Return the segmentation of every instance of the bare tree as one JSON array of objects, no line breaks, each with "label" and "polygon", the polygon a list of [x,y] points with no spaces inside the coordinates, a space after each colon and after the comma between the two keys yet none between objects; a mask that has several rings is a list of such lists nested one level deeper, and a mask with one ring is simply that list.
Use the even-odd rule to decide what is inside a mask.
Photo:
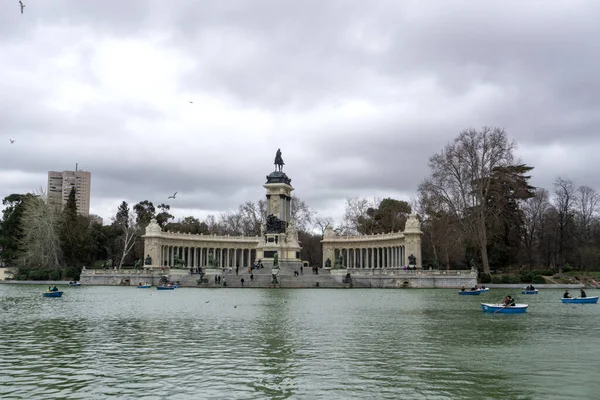
[{"label": "bare tree", "polygon": [[326,229],[334,224],[334,219],[331,217],[324,217],[316,216],[314,222],[315,227],[319,230],[321,235],[324,235],[324,233]]},{"label": "bare tree", "polygon": [[560,177],[554,182],[555,192],[554,203],[557,213],[557,234],[558,258],[557,263],[559,267],[559,272],[562,272],[563,265],[566,261],[567,253],[573,243],[573,234],[575,194],[575,189],[572,181]]},{"label": "bare tree", "polygon": [[544,232],[543,227],[546,212],[550,206],[548,191],[542,188],[536,189],[534,197],[524,200],[521,207],[523,214],[524,229],[523,242],[527,255],[527,257],[530,268],[534,266],[534,254],[535,248],[539,246],[541,238]]},{"label": "bare tree", "polygon": [[492,181],[492,175],[495,168],[510,165],[514,159],[513,152],[516,146],[514,142],[509,140],[505,131],[500,128],[485,127],[480,131],[469,129],[462,131],[454,141],[450,143],[438,154],[431,157],[429,161],[431,176],[422,183],[419,190],[439,199],[445,204],[461,225],[464,232],[473,234],[478,244],[480,250],[484,274],[490,272],[487,250],[488,240],[486,223],[490,215],[491,210],[490,205],[486,202]]},{"label": "bare tree", "polygon": [[134,246],[138,237],[141,233],[142,229],[136,220],[135,216],[129,215],[126,220],[123,218],[118,219],[114,217],[113,221],[116,227],[120,229],[122,233],[121,240],[123,245],[122,254],[118,265],[118,269],[121,269],[126,258],[129,253]]},{"label": "bare tree", "polygon": [[298,230],[303,231],[307,231],[313,220],[315,215],[315,211],[306,204],[305,202],[294,195],[291,201],[291,218],[295,223]]},{"label": "bare tree", "polygon": [[578,221],[580,236],[581,240],[585,242],[591,240],[591,230],[595,215],[598,211],[600,200],[600,196],[593,188],[586,186],[579,186],[576,191],[575,196],[575,201],[576,213]]},{"label": "bare tree", "polygon": [[49,204],[47,197],[42,189],[34,196],[30,197],[25,200],[23,214],[21,220],[21,225],[23,236],[21,241],[24,251],[21,261],[22,265],[45,267],[57,270],[60,266],[61,251],[60,244],[60,236],[58,231],[60,215],[54,206]]},{"label": "bare tree", "polygon": [[427,192],[419,192],[419,196],[411,201],[413,210],[420,216],[424,237],[429,243],[435,259],[449,270],[452,260],[459,257],[460,246],[463,242],[463,236],[458,227],[454,218],[454,214],[450,213],[444,203],[435,198],[429,197]]},{"label": "bare tree", "polygon": [[221,234],[236,235],[243,235],[245,230],[244,222],[242,214],[238,212],[230,212],[226,213],[221,213],[220,218],[219,225],[222,231]]},{"label": "bare tree", "polygon": [[368,218],[368,213],[369,209],[376,209],[379,205],[381,200],[376,198],[370,199],[359,197],[350,197],[346,199],[346,206],[341,231],[345,234],[357,235],[358,234],[366,234],[372,230],[372,226],[369,226],[368,222],[373,222],[372,218]]},{"label": "bare tree", "polygon": [[260,227],[266,221],[267,205],[266,200],[262,199],[257,202],[249,201],[239,206],[238,212],[241,216],[244,229],[244,235],[251,236],[255,236],[260,235]]},{"label": "bare tree", "polygon": [[208,228],[209,233],[212,234],[220,234],[220,228],[219,224],[216,220],[215,216],[211,214],[209,214],[205,219],[204,223],[205,222]]}]

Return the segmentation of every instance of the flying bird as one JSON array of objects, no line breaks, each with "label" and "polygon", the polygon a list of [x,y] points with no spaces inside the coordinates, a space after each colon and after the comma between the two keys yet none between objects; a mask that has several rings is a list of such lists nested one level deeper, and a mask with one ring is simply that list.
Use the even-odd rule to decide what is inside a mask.
[{"label": "flying bird", "polygon": [[12,144],[16,141],[15,140],[11,139],[9,139],[11,144]]},{"label": "flying bird", "polygon": [[176,191],[173,195],[168,197],[168,199],[175,199],[176,197],[177,192]]},{"label": "flying bird", "polygon": [[189,101],[190,104],[193,104],[193,101]]},{"label": "flying bird", "polygon": [[21,0],[19,0],[19,2],[21,10],[21,14],[23,14],[25,5]]}]

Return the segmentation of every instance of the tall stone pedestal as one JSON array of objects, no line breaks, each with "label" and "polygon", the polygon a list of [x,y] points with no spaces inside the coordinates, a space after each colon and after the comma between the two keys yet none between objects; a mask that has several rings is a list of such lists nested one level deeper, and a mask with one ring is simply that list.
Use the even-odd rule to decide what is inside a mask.
[{"label": "tall stone pedestal", "polygon": [[292,193],[294,189],[291,185],[291,179],[284,173],[280,171],[275,171],[267,176],[267,181],[263,186],[267,191],[267,221],[261,229],[261,241],[257,248],[257,259],[261,261],[265,267],[273,267],[275,257],[277,256],[279,269],[282,274],[289,268],[295,268],[299,269],[301,264],[300,255],[301,248],[298,241],[298,232],[291,217],[292,203]]}]

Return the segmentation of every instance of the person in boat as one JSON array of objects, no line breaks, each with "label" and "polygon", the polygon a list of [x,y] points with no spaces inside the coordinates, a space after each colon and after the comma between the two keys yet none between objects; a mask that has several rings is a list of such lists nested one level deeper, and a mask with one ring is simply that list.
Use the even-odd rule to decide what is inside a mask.
[{"label": "person in boat", "polygon": [[582,288],[580,291],[580,297],[582,298],[586,298],[586,294],[584,290]]},{"label": "person in boat", "polygon": [[535,291],[535,289],[533,285],[530,285],[530,291]]},{"label": "person in boat", "polygon": [[462,292],[466,291],[465,286],[462,286],[461,289]]},{"label": "person in boat", "polygon": [[568,290],[566,290],[563,295],[563,298],[570,298],[570,296]]},{"label": "person in boat", "polygon": [[505,298],[504,302],[504,306],[506,307],[510,306],[514,306],[515,304],[515,302],[513,298],[509,295],[508,294]]},{"label": "person in boat", "polygon": [[477,290],[477,286],[476,285],[471,287],[471,291],[473,291]]},{"label": "person in boat", "polygon": [[57,286],[55,284],[53,288],[52,287],[52,292],[57,292],[58,290]]},{"label": "person in boat", "polygon": [[481,288],[483,290],[485,290],[486,289],[484,285],[482,283]]}]

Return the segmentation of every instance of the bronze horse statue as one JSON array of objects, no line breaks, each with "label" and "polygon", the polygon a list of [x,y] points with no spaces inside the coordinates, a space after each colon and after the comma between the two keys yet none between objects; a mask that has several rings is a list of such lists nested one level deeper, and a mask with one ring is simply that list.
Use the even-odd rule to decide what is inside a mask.
[{"label": "bronze horse statue", "polygon": [[278,149],[274,160],[275,170],[281,172],[284,164],[284,162],[282,158],[280,149]]}]

